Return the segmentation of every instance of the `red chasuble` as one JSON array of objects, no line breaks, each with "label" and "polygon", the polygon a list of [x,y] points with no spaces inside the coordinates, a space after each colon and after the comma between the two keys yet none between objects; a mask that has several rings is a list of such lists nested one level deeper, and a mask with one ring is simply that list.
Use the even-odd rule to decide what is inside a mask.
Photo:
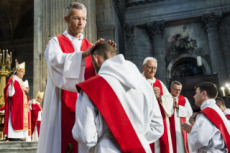
[{"label": "red chasuble", "polygon": [[[7,135],[8,135],[8,128],[9,112],[9,108],[11,112],[11,118],[12,126],[15,131],[20,131],[24,130],[23,117],[23,104],[24,106],[23,92],[18,81],[16,80],[15,80],[13,85],[15,90],[15,94],[11,97],[8,97],[8,87],[11,83],[11,79],[12,78],[8,79],[6,86],[4,89],[5,107],[5,117],[4,130],[4,134]],[[9,106],[9,100],[10,102],[10,109]]]},{"label": "red chasuble", "polygon": [[[39,125],[37,120],[38,118],[39,111],[42,111],[42,108],[39,104],[35,103],[37,104],[32,104],[31,107],[32,107],[31,114],[31,121],[32,131],[31,129],[32,133],[32,135],[35,129],[36,124],[37,126],[37,130],[38,129],[40,129],[40,127],[38,127]],[[39,134],[39,130],[38,131]]]},{"label": "red chasuble", "polygon": [[[224,140],[226,146],[229,152],[230,150],[230,136],[228,131],[224,123],[224,122],[217,112],[213,109],[209,107],[206,107],[206,108],[197,113],[196,115],[200,113],[204,113],[207,118],[219,129],[221,133]],[[196,119],[196,116],[195,117]]]},{"label": "red chasuble", "polygon": [[123,153],[145,153],[145,151],[132,125],[122,105],[117,96],[111,87],[104,78],[98,75],[88,80],[77,85],[78,91],[83,90],[93,102],[100,112],[105,120],[118,143]]},{"label": "red chasuble", "polygon": [[[65,152],[70,150],[74,150],[75,151],[71,153],[77,153],[78,151],[78,145],[77,141],[74,140],[72,136],[72,129],[74,125],[75,119],[75,109],[77,97],[78,93],[73,92],[64,90],[62,90],[62,101],[61,126],[61,152]],[[59,44],[63,53],[74,53],[74,48],[71,42],[68,38],[63,35],[59,35],[57,36],[59,43]],[[92,62],[91,56],[87,56],[89,57],[86,57],[85,74],[84,73],[85,80],[86,80],[95,75],[95,72],[93,67]],[[87,40],[83,38],[81,46],[81,51],[84,51],[88,49],[91,45]]]},{"label": "red chasuble", "polygon": [[[168,134],[167,127],[166,118],[163,107],[162,106],[159,101],[160,100],[157,100],[160,108],[161,114],[163,119],[164,131],[163,135],[161,136],[159,140],[160,144],[160,153],[169,153],[170,151],[169,147]],[[162,86],[159,80],[157,78],[155,82],[153,85],[153,87],[157,87],[160,89],[160,93],[161,97],[163,95],[163,91]],[[151,149],[153,153],[155,152],[155,150],[154,143],[153,143],[151,144],[150,145]]]},{"label": "red chasuble", "polygon": [[[170,124],[170,128],[172,141],[173,147],[173,152],[176,153],[177,151],[176,136],[176,132],[175,119],[174,112],[175,114],[175,109],[174,107],[174,111],[173,115],[169,118]],[[185,150],[186,153],[189,153],[188,144],[187,136],[187,132],[182,129],[181,130],[183,135]],[[184,97],[180,95],[178,97],[178,105],[183,106],[184,108],[184,106],[186,102],[186,101],[185,97]],[[186,117],[180,117],[181,124],[186,122]]]}]

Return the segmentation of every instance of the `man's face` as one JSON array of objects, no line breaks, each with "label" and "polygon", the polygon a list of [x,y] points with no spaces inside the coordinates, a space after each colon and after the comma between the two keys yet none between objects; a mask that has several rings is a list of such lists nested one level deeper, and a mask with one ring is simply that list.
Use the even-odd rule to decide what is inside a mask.
[{"label": "man's face", "polygon": [[204,91],[202,92],[201,93],[199,88],[200,87],[196,88],[196,91],[194,97],[193,97],[195,101],[195,105],[200,107],[201,105],[204,100],[203,101],[204,94],[203,96]]},{"label": "man's face", "polygon": [[76,35],[82,33],[85,27],[86,23],[86,14],[87,16],[86,10],[82,9],[72,9],[70,15],[66,17],[65,16],[65,20],[68,25],[68,32],[73,35]]},{"label": "man's face", "polygon": [[39,97],[38,96],[36,101],[40,103],[41,103],[43,99]]},{"label": "man's face", "polygon": [[171,91],[171,95],[175,97],[178,97],[180,95],[182,87],[181,85],[176,85],[176,84],[172,87],[170,87]]},{"label": "man's face", "polygon": [[156,73],[157,69],[157,62],[154,60],[150,60],[148,61],[147,62],[147,63],[143,65],[142,66],[144,73],[145,77],[148,79],[153,79]]},{"label": "man's face", "polygon": [[26,72],[20,70],[16,72],[18,73],[16,75],[21,79],[24,77],[25,73]]}]

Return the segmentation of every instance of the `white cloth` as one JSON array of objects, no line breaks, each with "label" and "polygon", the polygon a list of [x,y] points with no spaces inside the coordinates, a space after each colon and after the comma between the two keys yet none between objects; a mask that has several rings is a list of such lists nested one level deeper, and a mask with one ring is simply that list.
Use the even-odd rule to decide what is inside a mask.
[{"label": "white cloth", "polygon": [[[102,77],[108,82],[120,101],[136,132],[141,142],[147,153],[151,153],[151,150],[149,144],[157,140],[163,133],[163,122],[160,111],[159,106],[154,95],[153,91],[146,80],[141,76],[136,66],[132,63],[124,59],[123,55],[119,55],[107,60],[102,64],[99,74]],[[72,129],[73,136],[79,143],[86,152],[91,153],[121,153],[121,150],[118,144],[101,114],[85,93],[81,91],[78,98],[76,108],[75,124],[73,130]]]},{"label": "white cloth", "polygon": [[37,153],[61,153],[61,89],[77,92],[75,85],[83,81],[84,81],[85,59],[82,60],[82,52],[80,51],[83,35],[80,36],[80,38],[75,38],[68,34],[67,29],[63,34],[69,39],[74,47],[75,51],[76,52],[67,54],[62,52],[57,37],[53,37],[50,41],[47,47],[45,52],[45,56],[48,68],[48,76],[45,96],[43,108],[42,120],[39,139]]},{"label": "white cloth", "polygon": [[[180,117],[186,117],[186,122],[189,123],[189,118],[192,116],[193,112],[193,111],[189,102],[187,98],[185,96],[185,99],[186,101],[184,106],[180,106],[179,104],[179,109],[175,109],[174,114],[175,125],[176,135],[177,152],[178,153],[185,153],[184,139],[183,137],[181,123]],[[178,97],[176,97],[177,101],[178,104]]]},{"label": "white cloth", "polygon": [[[160,81],[162,87],[163,93],[162,97],[161,95],[162,101],[162,103],[161,104],[164,110],[166,118],[166,120],[168,135],[169,145],[170,153],[173,153],[172,143],[170,127],[169,118],[173,113],[173,99],[171,95],[165,85]],[[159,140],[157,142],[156,140],[154,147],[155,145],[155,153],[160,153],[160,144]],[[151,85],[152,88],[153,86],[154,82],[155,84],[156,78],[152,78],[154,79],[148,79],[148,81]],[[150,89],[152,90],[154,89]]]},{"label": "white cloth", "polygon": [[[225,114],[223,115],[230,115],[230,109],[227,108],[223,113]],[[228,120],[229,122],[230,124],[230,120]]]},{"label": "white cloth", "polygon": [[[223,153],[223,151],[218,151],[216,150],[213,152],[212,149],[225,149],[226,147],[223,138],[219,129],[202,113],[199,113],[196,118],[195,122],[190,133],[188,135],[188,141],[191,147],[192,151],[198,151],[198,149],[203,148],[207,149],[205,150],[211,150],[207,153]],[[209,107],[215,110],[219,115],[222,119],[230,135],[230,125],[227,120],[223,113],[220,109],[216,104],[216,101],[213,99],[209,99],[205,101],[204,101],[201,106],[201,110],[206,109],[204,108]]]},{"label": "white cloth", "polygon": [[[17,131],[16,132],[13,128],[11,120],[11,110],[9,109],[9,113],[8,128],[8,133],[7,137],[10,138],[15,138],[20,139],[27,138],[28,136],[28,130]],[[11,86],[11,83],[8,87],[8,97],[12,97],[15,93],[15,91],[14,86]],[[22,79],[21,79],[15,75],[13,76],[15,80],[17,80],[22,86],[23,84],[24,83]],[[8,101],[8,106],[9,106],[8,108],[10,108],[10,98]]]}]

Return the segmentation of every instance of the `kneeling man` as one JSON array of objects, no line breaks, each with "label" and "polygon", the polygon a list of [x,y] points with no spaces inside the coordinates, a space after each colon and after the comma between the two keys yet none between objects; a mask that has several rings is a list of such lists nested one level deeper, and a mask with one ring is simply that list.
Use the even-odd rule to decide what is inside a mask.
[{"label": "kneeling man", "polygon": [[77,101],[76,108],[75,124],[72,131],[74,137],[85,152],[110,153],[120,153],[124,152],[135,153],[152,153],[149,144],[160,138],[163,133],[163,122],[157,101],[152,89],[148,82],[144,79],[135,65],[131,62],[124,59],[123,55],[117,55],[114,47],[109,44],[102,43],[97,45],[92,52],[92,59],[94,67],[98,75],[88,80],[77,85],[79,92],[79,97]]}]

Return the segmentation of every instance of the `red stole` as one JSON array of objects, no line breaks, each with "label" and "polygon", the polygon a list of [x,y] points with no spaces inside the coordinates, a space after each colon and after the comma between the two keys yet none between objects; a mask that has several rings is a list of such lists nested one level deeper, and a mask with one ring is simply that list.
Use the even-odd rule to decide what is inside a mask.
[{"label": "red stole", "polygon": [[[177,151],[176,136],[176,132],[175,119],[174,112],[175,114],[175,109],[174,107],[174,111],[173,115],[169,118],[170,124],[170,128],[172,141],[173,147],[173,152],[176,153]],[[184,142],[185,152],[188,153],[189,153],[188,144],[187,136],[187,132],[182,129],[181,129],[183,136]],[[186,102],[186,101],[185,97],[184,97],[180,95],[178,97],[178,105],[183,106],[184,108],[184,106]],[[186,122],[186,117],[180,117],[181,124]]]},{"label": "red stole", "polygon": [[[61,124],[61,152],[65,152],[68,151],[69,147],[74,148],[74,152],[72,153],[77,153],[78,151],[78,145],[77,141],[74,140],[72,136],[72,129],[74,125],[75,119],[75,107],[78,93],[73,92],[64,90],[62,90],[62,97]],[[59,35],[57,36],[59,43],[59,44],[63,53],[74,53],[74,48],[71,42],[68,38],[63,35]],[[91,55],[86,58],[85,75],[84,73],[85,80],[86,80],[95,75],[95,72],[92,63]],[[84,51],[88,49],[91,45],[87,40],[83,38],[81,46],[81,50]]]},{"label": "red stole", "polygon": [[[11,97],[9,99],[8,95],[8,87],[11,83],[11,78],[9,78],[7,82],[6,86],[4,89],[5,107],[5,117],[4,130],[4,134],[8,135],[8,128],[9,112],[9,108],[11,112],[11,118],[12,126],[15,131],[21,131],[24,129],[23,120],[23,104],[24,106],[23,92],[18,81],[16,80],[15,80],[13,85],[15,90],[15,94]],[[10,109],[9,106],[9,101],[10,99]]]},{"label": "red stole", "polygon": [[[160,100],[157,100],[160,108],[161,114],[163,119],[164,131],[163,135],[161,136],[159,140],[160,144],[160,153],[168,153],[170,152],[169,145],[168,134],[167,127],[166,118],[163,107],[162,106],[159,101]],[[163,95],[163,91],[161,83],[157,78],[155,82],[153,85],[153,87],[157,87],[160,89],[160,93],[161,97]],[[153,143],[151,144],[150,145],[151,149],[153,153],[155,152],[155,150],[154,143]]]},{"label": "red stole", "polygon": [[145,151],[132,125],[124,109],[117,96],[111,87],[104,78],[98,75],[84,82],[77,84],[78,91],[80,92],[81,89],[85,92],[99,110],[105,120],[118,143],[123,153],[145,153]]},{"label": "red stole", "polygon": [[230,119],[230,114],[228,114],[226,115],[225,116],[229,121]]},{"label": "red stole", "polygon": [[37,122],[39,111],[43,110],[42,109],[42,107],[38,104],[32,104],[31,107],[32,107],[31,114],[31,123],[32,129],[31,127],[32,135],[35,129],[35,125],[36,127],[38,120]]},{"label": "red stole", "polygon": [[[217,112],[213,109],[209,107],[206,107],[206,108],[197,113],[196,115],[200,113],[204,113],[209,120],[219,129],[221,133],[224,140],[226,146],[229,152],[230,148],[230,136],[226,127],[223,120],[222,119]],[[196,116],[195,117],[196,119]]]}]

